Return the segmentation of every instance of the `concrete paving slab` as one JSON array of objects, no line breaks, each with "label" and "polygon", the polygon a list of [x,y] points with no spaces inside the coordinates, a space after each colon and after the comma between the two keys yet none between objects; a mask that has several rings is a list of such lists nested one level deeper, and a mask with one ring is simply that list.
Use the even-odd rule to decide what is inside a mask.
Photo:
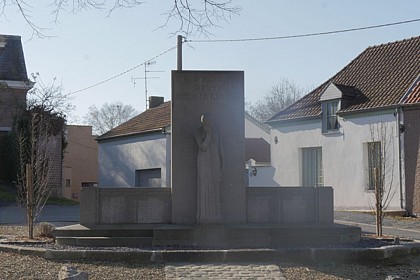
[{"label": "concrete paving slab", "polygon": [[171,280],[174,279],[245,279],[261,279],[284,280],[285,279],[279,268],[276,264],[261,264],[255,263],[251,264],[247,263],[167,263],[165,266],[165,279]]}]

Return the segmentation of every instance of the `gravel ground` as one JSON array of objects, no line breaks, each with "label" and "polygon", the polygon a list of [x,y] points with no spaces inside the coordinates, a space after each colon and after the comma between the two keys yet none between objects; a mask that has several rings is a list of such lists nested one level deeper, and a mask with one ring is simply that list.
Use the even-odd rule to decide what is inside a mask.
[{"label": "gravel ground", "polygon": [[[17,254],[0,252],[0,279],[56,279],[61,266],[66,265],[71,265],[89,273],[89,279],[165,279],[163,264],[149,264],[136,261],[126,262],[91,262],[83,261],[73,262],[53,261],[33,256],[24,256]],[[420,257],[408,259],[402,264],[381,263],[360,265],[361,264],[342,264],[330,263],[316,264],[278,263],[281,271],[287,279],[386,279],[388,275],[397,275],[403,279],[420,279]],[[4,226],[0,225],[0,236],[5,235],[23,236],[27,234],[27,228],[23,226]],[[39,228],[36,228],[35,234],[39,233]],[[364,218],[369,219],[369,217],[365,217],[363,213]]]},{"label": "gravel ground", "polygon": [[123,279],[127,280],[132,279],[165,279],[164,274],[163,265],[159,264],[147,264],[135,261],[122,263],[120,262],[66,262],[52,261],[33,256],[25,256],[17,254],[0,252],[0,279],[48,279],[52,279],[56,280],[61,266],[66,265],[74,266],[80,270],[89,273],[89,279]]}]

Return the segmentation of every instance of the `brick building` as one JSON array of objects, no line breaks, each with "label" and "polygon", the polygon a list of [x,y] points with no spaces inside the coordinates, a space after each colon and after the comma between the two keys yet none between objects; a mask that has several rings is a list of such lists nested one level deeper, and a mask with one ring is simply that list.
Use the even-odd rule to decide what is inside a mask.
[{"label": "brick building", "polygon": [[8,162],[9,150],[6,135],[12,131],[13,125],[16,118],[26,107],[26,98],[28,90],[32,88],[33,84],[28,79],[21,40],[20,36],[0,35],[0,180],[11,179],[7,177],[11,171]]}]

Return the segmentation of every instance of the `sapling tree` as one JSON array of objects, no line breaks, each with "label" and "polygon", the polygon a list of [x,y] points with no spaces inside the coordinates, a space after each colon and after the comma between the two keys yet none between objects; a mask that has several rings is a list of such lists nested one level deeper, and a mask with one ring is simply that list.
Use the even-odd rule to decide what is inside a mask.
[{"label": "sapling tree", "polygon": [[61,152],[63,132],[65,119],[57,113],[53,113],[46,111],[44,107],[40,106],[28,109],[24,112],[18,121],[16,127],[18,158],[18,173],[17,178],[18,204],[27,210],[28,236],[31,240],[34,236],[34,225],[44,206],[50,196],[54,190],[51,183],[54,169],[56,164],[60,164],[62,162],[55,159],[61,158]]},{"label": "sapling tree", "polygon": [[16,139],[17,161],[17,167],[18,171],[16,182],[18,197],[18,204],[26,210],[28,227],[28,237],[32,239],[34,236],[34,225],[44,206],[51,194],[60,187],[61,179],[57,179],[57,171],[61,170],[61,165],[62,153],[65,146],[64,130],[66,121],[65,113],[60,110],[69,110],[71,105],[61,93],[61,87],[58,87],[53,84],[45,86],[42,82],[29,93],[27,108],[22,111],[15,124],[14,133]]},{"label": "sapling tree", "polygon": [[378,237],[382,237],[383,235],[382,231],[385,212],[396,192],[394,188],[395,146],[394,135],[392,129],[389,124],[382,122],[378,123],[373,123],[369,125],[370,133],[370,142],[367,143],[368,155],[368,188],[374,190],[375,198],[374,197],[375,206],[374,206],[376,217],[376,233]]}]

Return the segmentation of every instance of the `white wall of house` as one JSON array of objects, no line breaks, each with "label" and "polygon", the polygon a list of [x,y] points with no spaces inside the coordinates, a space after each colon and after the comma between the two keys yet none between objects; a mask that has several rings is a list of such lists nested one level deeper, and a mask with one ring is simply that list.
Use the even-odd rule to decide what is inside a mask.
[{"label": "white wall of house", "polygon": [[[272,179],[275,173],[275,169],[270,162],[265,162],[263,163],[253,163],[256,165],[252,167],[254,167],[257,169],[257,173],[254,177],[251,172],[248,172],[248,176],[247,183],[248,181],[248,186],[253,187],[274,187],[279,186],[277,182]],[[263,138],[268,144],[271,141],[270,132],[264,129],[251,120],[246,116],[245,119],[245,138]]]},{"label": "white wall of house", "polygon": [[266,131],[262,128],[250,120],[246,117],[245,120],[245,138],[262,138],[269,143],[270,143],[270,133]]},{"label": "white wall of house", "polygon": [[161,168],[161,187],[170,187],[170,167],[170,157],[168,147],[170,140],[170,135],[158,133],[152,134],[115,139],[99,142],[99,187],[135,187],[135,171],[139,170]]},{"label": "white wall of house", "polygon": [[[321,134],[321,118],[316,119],[285,122],[275,125],[271,133],[271,154],[272,164],[275,168],[274,180],[282,186],[299,186],[303,184],[302,169],[302,148],[322,147],[322,157],[323,179],[325,186],[332,186],[334,190],[334,204],[337,209],[368,209],[375,204],[373,191],[368,190],[367,142],[373,142],[370,129],[372,123],[385,123],[391,140],[388,142],[391,146],[389,153],[390,162],[389,166],[391,170],[388,174],[393,176],[391,193],[392,198],[388,209],[400,209],[400,186],[398,162],[398,140],[397,119],[394,115],[394,110],[354,115],[344,119],[339,117],[340,128],[338,132],[329,134]],[[276,136],[279,143],[273,142]]]},{"label": "white wall of house", "polygon": [[275,168],[269,164],[257,164],[255,167],[257,171],[257,175],[253,175],[251,171],[248,168],[248,186],[251,187],[277,187],[280,185],[273,179],[275,172]]}]

